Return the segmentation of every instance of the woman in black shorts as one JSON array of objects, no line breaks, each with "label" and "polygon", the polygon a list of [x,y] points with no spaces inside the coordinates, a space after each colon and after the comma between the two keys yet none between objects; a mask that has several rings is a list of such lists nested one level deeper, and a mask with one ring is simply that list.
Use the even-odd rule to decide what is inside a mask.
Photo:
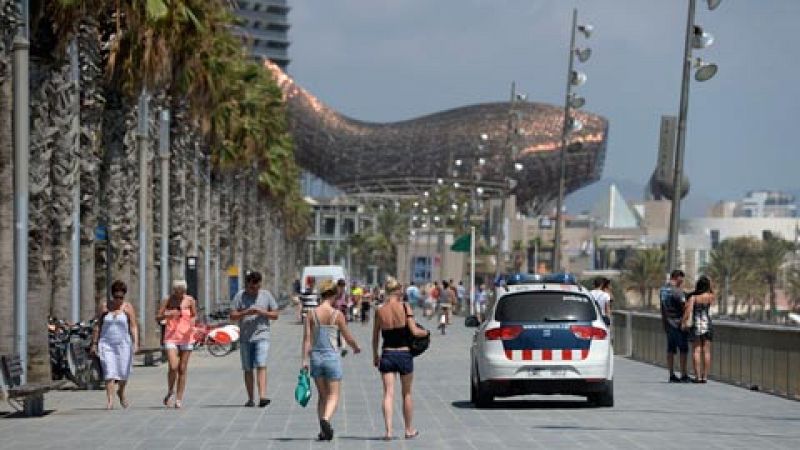
[{"label": "woman in black shorts", "polygon": [[688,324],[691,319],[692,326],[688,328],[688,338],[692,345],[693,363],[695,375],[693,382],[706,384],[711,365],[711,352],[713,333],[713,329],[710,314],[710,307],[715,299],[710,280],[707,276],[701,276],[697,281],[695,289],[687,298],[682,324]]},{"label": "woman in black shorts", "polygon": [[[412,439],[420,433],[412,426],[413,404],[411,393],[413,377],[413,361],[408,344],[411,333],[420,337],[427,335],[427,331],[418,327],[415,321],[412,309],[406,304],[402,302],[402,291],[400,283],[392,277],[388,277],[385,286],[386,299],[381,307],[376,309],[373,329],[372,344],[374,365],[381,373],[384,391],[383,402],[383,411],[386,431],[384,439],[388,440],[392,439],[392,420],[395,374],[400,374],[403,402],[403,412],[405,427],[405,439]],[[382,339],[381,353],[377,350]]]}]

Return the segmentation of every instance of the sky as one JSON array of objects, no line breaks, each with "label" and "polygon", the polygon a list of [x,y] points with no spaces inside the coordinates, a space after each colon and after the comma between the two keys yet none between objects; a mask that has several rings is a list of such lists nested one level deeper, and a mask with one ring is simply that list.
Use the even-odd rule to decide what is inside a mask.
[{"label": "sky", "polygon": [[[644,186],[654,170],[661,114],[678,114],[684,41],[688,0],[290,0],[290,76],[325,103],[347,116],[367,121],[390,122],[476,103],[507,101],[512,80],[532,101],[563,105],[572,9],[578,8],[579,23],[592,23],[595,31],[588,41],[578,38],[578,45],[592,47],[592,59],[578,67],[588,75],[588,82],[576,90],[587,99],[585,110],[605,116],[611,124],[603,179]],[[776,189],[796,191],[800,186],[798,179],[797,133],[800,129],[800,67],[798,29],[800,6],[799,0],[724,0],[716,11],[708,11],[704,0],[698,0],[696,22],[716,37],[713,46],[693,53],[719,65],[719,72],[710,82],[691,82],[685,152],[685,171],[692,185],[687,201],[707,203],[741,198],[747,190]]]}]

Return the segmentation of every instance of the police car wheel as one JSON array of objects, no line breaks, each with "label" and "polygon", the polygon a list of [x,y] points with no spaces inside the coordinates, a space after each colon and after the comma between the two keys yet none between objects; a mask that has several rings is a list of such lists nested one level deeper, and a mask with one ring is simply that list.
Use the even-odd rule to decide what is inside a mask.
[{"label": "police car wheel", "polygon": [[592,394],[588,396],[588,400],[596,406],[601,407],[614,407],[614,401],[613,380],[608,380],[606,384],[604,391],[597,393]]},{"label": "police car wheel", "polygon": [[481,382],[476,369],[476,374],[471,384],[474,397],[471,395],[472,403],[478,408],[487,408],[493,405],[494,399],[488,382]]}]

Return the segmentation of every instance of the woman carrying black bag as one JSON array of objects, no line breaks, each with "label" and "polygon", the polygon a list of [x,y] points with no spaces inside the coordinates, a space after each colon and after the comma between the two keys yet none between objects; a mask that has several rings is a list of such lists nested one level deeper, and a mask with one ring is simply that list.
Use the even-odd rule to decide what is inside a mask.
[{"label": "woman carrying black bag", "polygon": [[[413,377],[413,359],[410,346],[412,337],[421,338],[429,336],[429,332],[419,327],[414,319],[413,310],[403,303],[401,284],[395,279],[388,276],[385,287],[386,299],[381,307],[376,310],[373,330],[372,343],[374,365],[381,372],[384,392],[382,404],[386,431],[384,440],[392,440],[392,420],[395,374],[400,374],[403,402],[403,412],[405,427],[405,439],[412,439],[420,433],[412,427],[413,403],[411,393]],[[380,355],[378,350],[382,339]]]}]

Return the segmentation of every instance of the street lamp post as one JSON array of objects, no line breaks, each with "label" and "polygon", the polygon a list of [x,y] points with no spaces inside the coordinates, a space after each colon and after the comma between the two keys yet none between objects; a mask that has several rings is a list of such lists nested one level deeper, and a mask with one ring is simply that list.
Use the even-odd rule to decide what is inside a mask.
[{"label": "street lamp post", "polygon": [[[138,119],[138,128],[137,139],[139,151],[139,218],[139,317],[146,318],[147,290],[147,224],[147,219],[149,210],[148,203],[149,175],[148,157],[149,97],[145,89],[143,89],[139,98]],[[148,320],[141,320],[139,324],[140,336],[144,337]]]},{"label": "street lamp post", "polygon": [[[692,57],[692,48],[703,49],[713,42],[713,37],[694,24],[694,18],[696,7],[696,0],[689,0],[686,29],[680,102],[679,109],[676,149],[674,164],[673,183],[667,257],[666,262],[666,273],[680,265],[678,258],[678,239],[680,219],[680,204],[682,189],[683,165],[685,149],[686,125],[687,118],[691,69],[693,64]],[[698,59],[695,63],[696,72],[695,77],[697,81],[706,81],[715,75],[718,67],[714,64],[707,64]],[[709,11],[717,8],[721,0],[707,0]]]},{"label": "street lamp post", "polygon": [[[14,281],[15,347],[23,367],[27,367],[28,355],[27,301],[28,283],[28,239],[29,217],[29,175],[30,137],[29,78],[29,29],[28,0],[22,0],[21,5],[22,19],[18,31],[13,40],[13,99],[14,185]],[[26,383],[27,369],[21,375],[22,384]]]},{"label": "street lamp post", "polygon": [[507,126],[506,147],[503,154],[502,174],[501,201],[499,216],[496,226],[496,253],[495,276],[499,276],[503,271],[505,264],[503,247],[505,218],[506,198],[509,194],[509,167],[515,155],[512,155],[513,149],[513,135],[516,130],[514,117],[515,113],[516,89],[515,82],[512,82],[510,100],[508,121]]},{"label": "street lamp post", "polygon": [[561,260],[562,252],[561,244],[563,223],[563,205],[566,187],[566,172],[567,142],[569,134],[580,129],[581,123],[570,115],[571,108],[579,108],[584,105],[585,99],[572,95],[572,87],[582,85],[586,80],[585,74],[574,70],[574,59],[577,55],[580,62],[586,62],[591,54],[590,48],[577,49],[575,45],[576,31],[581,31],[588,40],[593,29],[592,25],[577,25],[577,9],[573,9],[566,88],[563,125],[562,125],[559,186],[556,209],[556,218],[554,238],[553,271],[557,271],[561,269],[562,264]]}]

